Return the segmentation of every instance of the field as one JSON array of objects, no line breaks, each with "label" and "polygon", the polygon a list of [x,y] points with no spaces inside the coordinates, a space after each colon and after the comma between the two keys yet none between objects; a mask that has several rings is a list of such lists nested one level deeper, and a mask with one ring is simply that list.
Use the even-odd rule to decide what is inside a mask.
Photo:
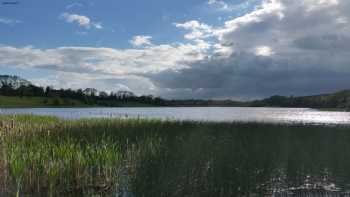
[{"label": "field", "polygon": [[251,123],[220,123],[186,122],[134,119],[97,119],[63,120],[53,117],[21,115],[19,116],[0,116],[0,196],[209,196],[260,196],[270,194],[276,190],[304,184],[305,180],[309,179],[315,182],[332,183],[345,190],[350,182],[350,127],[257,124]]}]

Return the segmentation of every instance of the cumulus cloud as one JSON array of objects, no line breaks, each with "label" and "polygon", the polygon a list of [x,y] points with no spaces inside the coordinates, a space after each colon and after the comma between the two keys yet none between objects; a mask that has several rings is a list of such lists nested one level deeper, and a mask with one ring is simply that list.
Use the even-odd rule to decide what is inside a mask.
[{"label": "cumulus cloud", "polygon": [[192,20],[182,23],[174,23],[174,24],[177,28],[181,28],[189,31],[191,32],[187,34],[186,33],[184,37],[189,40],[193,40],[207,38],[212,36],[213,29],[212,28],[212,27],[204,23],[200,23],[200,22],[196,20]]},{"label": "cumulus cloud", "polygon": [[137,35],[139,36],[135,36],[132,38],[133,39],[129,41],[132,45],[138,47],[143,46],[152,45],[151,39],[153,38],[150,36],[143,36]]},{"label": "cumulus cloud", "polygon": [[145,48],[133,49],[98,48],[92,47],[63,47],[48,49],[40,49],[29,46],[20,48],[9,46],[0,46],[0,68],[3,66],[11,66],[30,69],[36,68],[47,69],[60,74],[37,79],[32,79],[36,84],[45,85],[51,84],[56,87],[73,88],[79,88],[92,87],[107,91],[116,91],[123,88],[131,90],[138,94],[147,94],[162,95],[162,92],[169,92],[167,88],[157,88],[148,76],[157,73],[167,70],[180,70],[186,67],[193,62],[205,59],[208,50],[205,43],[198,41],[192,44],[181,44],[153,45]]},{"label": "cumulus cloud", "polygon": [[169,69],[176,70],[186,67],[189,63],[197,61],[205,58],[206,49],[201,42],[197,44],[184,44],[162,45],[148,46],[150,47],[139,49],[124,49],[84,47],[62,47],[50,49],[40,49],[29,47],[18,48],[9,46],[0,46],[0,65],[11,65],[19,67],[44,68],[68,72],[102,73],[105,74],[122,75],[135,74],[154,73]]},{"label": "cumulus cloud", "polygon": [[212,34],[219,40],[214,46],[214,53],[211,58],[192,63],[188,67],[175,72],[170,69],[151,76],[157,86],[177,90],[183,90],[183,95],[188,94],[190,88],[192,97],[209,98],[240,98],[245,99],[267,97],[275,94],[290,95],[305,95],[322,93],[345,89],[349,89],[350,80],[349,76],[350,70],[348,57],[350,54],[349,50],[350,42],[348,33],[350,26],[347,22],[350,15],[350,2],[343,0],[326,1],[322,0],[307,0],[303,1],[287,0],[265,0],[251,12],[244,15],[225,22],[225,26],[213,28]]},{"label": "cumulus cloud", "polygon": [[92,27],[98,29],[102,29],[103,27],[101,23],[99,22],[93,22],[89,17],[82,15],[68,13],[64,13],[62,14],[61,14],[60,18],[64,19],[67,23],[75,23],[79,25],[81,27],[85,27],[83,28],[89,29]]}]

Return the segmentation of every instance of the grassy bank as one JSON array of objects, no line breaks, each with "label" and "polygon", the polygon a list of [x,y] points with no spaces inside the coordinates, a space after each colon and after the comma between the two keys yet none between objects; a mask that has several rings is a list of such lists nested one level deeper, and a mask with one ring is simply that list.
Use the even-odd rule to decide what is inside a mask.
[{"label": "grassy bank", "polygon": [[350,129],[346,127],[331,127],[296,125],[277,125],[263,124],[178,122],[151,120],[100,119],[62,120],[52,117],[46,117],[22,115],[20,116],[0,116],[0,151],[0,196],[21,196],[25,195],[38,196],[90,196],[94,195],[109,196],[128,193],[137,196],[237,196],[262,195],[270,192],[276,187],[284,187],[302,184],[307,175],[316,180],[330,179],[338,185],[345,187],[350,181]]},{"label": "grassy bank", "polygon": [[92,104],[87,104],[79,100],[66,98],[44,97],[29,97],[9,96],[0,96],[0,108],[24,108],[47,107],[100,107],[98,106],[107,107],[151,107],[155,105],[131,101],[126,102],[118,101],[107,101],[99,102]]}]

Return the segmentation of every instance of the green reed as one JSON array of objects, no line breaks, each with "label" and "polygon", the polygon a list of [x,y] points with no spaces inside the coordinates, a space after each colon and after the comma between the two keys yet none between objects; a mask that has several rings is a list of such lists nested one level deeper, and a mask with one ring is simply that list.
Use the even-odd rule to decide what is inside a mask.
[{"label": "green reed", "polygon": [[[273,186],[273,181],[276,176],[288,176],[287,185],[301,182],[305,174],[318,174],[326,170],[335,174],[341,172],[343,179],[350,180],[350,152],[350,127],[309,126],[305,125],[278,125],[251,123],[221,123],[183,122],[137,119],[96,119],[64,120],[53,117],[41,116],[17,115],[15,116],[0,116],[0,159],[0,194],[12,195],[53,196],[91,196],[95,195],[106,196],[115,196],[115,194],[132,193],[138,196],[247,196],[253,192],[259,194]],[[260,185],[269,185],[264,189]]]},{"label": "green reed", "polygon": [[129,159],[137,159],[132,155],[139,151],[134,147],[144,146],[141,138],[138,142],[134,136],[129,136],[128,131],[135,132],[136,126],[142,124],[143,120],[134,120],[130,121],[122,120],[93,120],[65,121],[50,117],[25,116],[1,116],[1,134],[2,138],[1,145],[2,153],[1,160],[3,164],[8,170],[8,174],[2,176],[8,176],[10,181],[7,184],[13,187],[11,192],[16,191],[17,195],[21,193],[46,193],[51,196],[61,193],[77,193],[85,194],[90,192],[95,193],[100,193],[117,192],[120,174],[127,170],[124,166],[131,166]]}]

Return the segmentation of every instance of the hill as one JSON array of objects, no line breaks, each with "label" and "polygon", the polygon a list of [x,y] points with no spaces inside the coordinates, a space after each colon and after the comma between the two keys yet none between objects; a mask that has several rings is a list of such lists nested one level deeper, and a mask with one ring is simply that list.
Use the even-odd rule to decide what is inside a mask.
[{"label": "hill", "polygon": [[350,90],[344,90],[334,93],[309,96],[293,97],[275,96],[265,99],[251,102],[251,106],[263,106],[284,107],[305,107],[309,108],[330,109],[337,109],[350,110]]}]

